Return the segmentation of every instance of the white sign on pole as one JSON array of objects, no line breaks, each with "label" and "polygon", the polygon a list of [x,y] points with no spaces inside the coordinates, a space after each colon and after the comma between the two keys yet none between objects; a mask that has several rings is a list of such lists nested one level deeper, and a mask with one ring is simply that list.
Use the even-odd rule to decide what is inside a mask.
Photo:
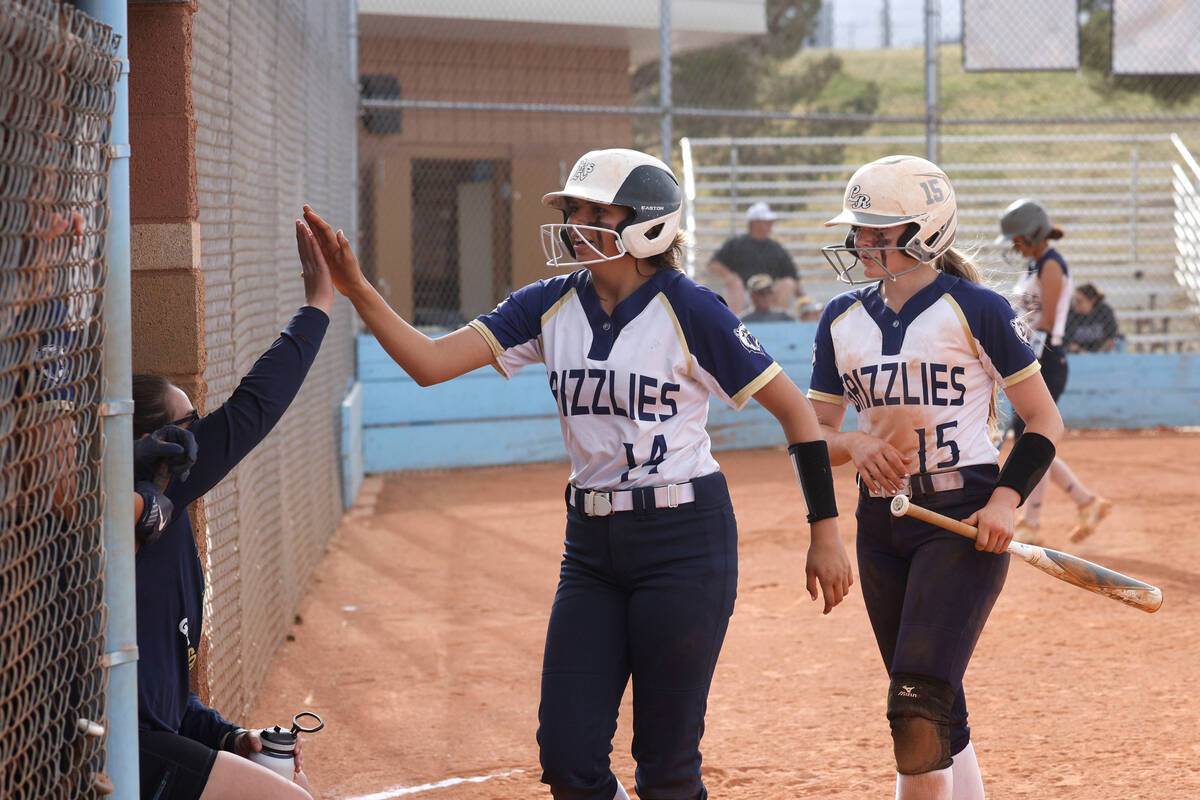
[{"label": "white sign on pole", "polygon": [[963,50],[964,70],[975,71],[1074,70],[1079,68],[1079,37],[1078,0],[963,0]]},{"label": "white sign on pole", "polygon": [[1113,17],[1112,70],[1114,74],[1200,74],[1200,4],[1194,0],[1113,0]]}]

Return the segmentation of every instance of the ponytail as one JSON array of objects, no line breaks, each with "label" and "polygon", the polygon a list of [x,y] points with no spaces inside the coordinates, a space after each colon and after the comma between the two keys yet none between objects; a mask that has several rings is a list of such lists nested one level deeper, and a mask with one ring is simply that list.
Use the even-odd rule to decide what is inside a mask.
[{"label": "ponytail", "polygon": [[962,252],[952,247],[942,254],[936,261],[934,267],[944,273],[978,284],[982,284],[982,274],[978,267]]},{"label": "ponytail", "polygon": [[[934,262],[934,267],[945,274],[951,275],[976,284],[983,285],[983,277],[981,271],[973,262],[968,255],[955,248],[951,247]],[[996,440],[999,436],[1000,430],[1000,414],[999,385],[993,382],[991,399],[989,407],[988,426],[990,439]]]}]

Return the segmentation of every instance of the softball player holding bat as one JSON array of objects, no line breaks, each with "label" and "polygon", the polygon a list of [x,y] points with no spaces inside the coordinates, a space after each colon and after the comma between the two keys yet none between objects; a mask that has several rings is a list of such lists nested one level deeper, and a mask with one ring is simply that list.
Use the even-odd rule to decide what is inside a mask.
[{"label": "softball player holding bat", "polygon": [[781,422],[808,506],[811,529],[806,586],[815,601],[820,587],[827,613],[843,599],[852,581],[851,566],[838,537],[828,452],[810,404],[719,297],[679,271],[681,191],[667,164],[632,149],[590,151],[577,161],[563,189],[546,195],[542,202],[562,212],[562,222],[541,226],[548,264],[577,269],[518,289],[491,312],[439,340],[428,339],[396,315],[363,277],[346,239],[305,208],[314,235],[312,256],[327,258],[337,288],[349,297],[388,353],[422,385],[441,382],[490,363],[507,378],[526,365],[544,363],[572,466],[567,486],[565,551],[548,626],[543,665],[538,738],[544,781],[558,800],[611,800],[628,796],[611,771],[609,757],[621,697],[632,676],[636,788],[642,800],[706,799],[699,752],[709,686],[734,603],[737,573],[736,525],[728,493],[705,428],[710,394],[739,409],[753,396]]},{"label": "softball player holding bat", "polygon": [[[810,397],[827,438],[834,465],[853,460],[859,473],[857,555],[865,605],[890,677],[887,704],[897,770],[896,797],[902,800],[978,800],[984,789],[970,737],[962,679],[975,645],[1007,574],[1014,509],[1024,500],[1050,464],[1062,423],[1032,351],[1018,329],[1014,311],[1002,296],[980,285],[978,269],[952,247],[957,223],[956,197],[946,174],[931,162],[914,156],[890,156],[856,170],[845,190],[843,211],[825,224],[851,226],[843,244],[821,248],[843,282],[867,285],[838,296],[826,305],[817,330]],[[1001,470],[989,430],[994,424],[999,386],[1027,422],[1027,429]],[[977,542],[910,517],[896,518],[889,513],[889,498],[897,494],[979,527]],[[858,415],[858,431],[841,432],[845,405],[853,403]]]},{"label": "softball player holding bat", "polygon": [[[1030,199],[1018,199],[1008,206],[1000,220],[1001,233],[995,240],[996,245],[1006,245],[1024,261],[1025,269],[1013,289],[1014,301],[1029,329],[1031,345],[1042,366],[1042,375],[1056,403],[1067,385],[1068,368],[1063,338],[1073,287],[1066,261],[1049,242],[1062,238],[1063,231],[1053,224],[1042,206]],[[1040,514],[1048,483],[1052,481],[1065,491],[1077,505],[1078,522],[1069,535],[1070,541],[1079,541],[1093,533],[1097,525],[1111,510],[1111,501],[1093,494],[1076,476],[1063,459],[1056,457],[1047,475],[1030,495],[1023,518],[1016,526],[1016,536],[1020,542],[1036,543],[1039,539]],[[1013,420],[1014,434],[1019,437],[1025,428],[1018,415]]]}]

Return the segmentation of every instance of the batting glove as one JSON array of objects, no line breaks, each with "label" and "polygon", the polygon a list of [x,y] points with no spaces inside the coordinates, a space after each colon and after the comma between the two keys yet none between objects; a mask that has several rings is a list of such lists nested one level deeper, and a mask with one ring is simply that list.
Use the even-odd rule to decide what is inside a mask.
[{"label": "batting glove", "polygon": [[181,474],[181,479],[186,480],[189,471],[196,461],[198,450],[194,437],[188,430],[175,426],[168,425],[134,441],[134,473],[135,483],[154,480],[163,475]]},{"label": "batting glove", "polygon": [[135,524],[136,541],[139,546],[151,544],[157,540],[168,525],[173,513],[173,503],[158,488],[152,481],[142,481],[135,485],[135,492],[142,497],[144,504],[143,512]]}]

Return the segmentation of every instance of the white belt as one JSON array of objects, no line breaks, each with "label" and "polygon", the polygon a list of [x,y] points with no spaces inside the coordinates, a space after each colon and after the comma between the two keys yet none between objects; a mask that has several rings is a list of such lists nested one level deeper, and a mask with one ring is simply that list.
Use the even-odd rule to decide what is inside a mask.
[{"label": "white belt", "polygon": [[[588,516],[607,516],[616,512],[634,510],[634,493],[645,492],[650,489],[603,491],[584,490],[570,485],[569,504]],[[695,486],[689,482],[681,484],[672,484],[653,488],[654,508],[674,508],[683,503],[695,502]]]},{"label": "white belt", "polygon": [[891,497],[896,495],[917,496],[939,492],[960,489],[964,487],[964,478],[959,469],[947,472],[918,474],[904,480],[902,488],[898,491],[876,489],[865,483],[860,476],[859,481],[871,497]]}]

